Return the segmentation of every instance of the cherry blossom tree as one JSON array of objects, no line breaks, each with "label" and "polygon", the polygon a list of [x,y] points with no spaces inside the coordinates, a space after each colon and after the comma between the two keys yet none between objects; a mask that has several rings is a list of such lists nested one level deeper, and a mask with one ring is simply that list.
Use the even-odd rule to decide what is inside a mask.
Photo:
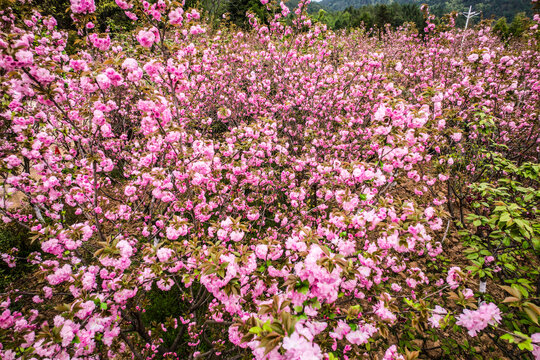
[{"label": "cherry blossom tree", "polygon": [[[465,263],[445,263],[454,227],[465,226],[466,200],[475,193],[469,185],[484,179],[490,156],[477,150],[498,151],[521,165],[538,159],[538,105],[540,90],[538,29],[531,29],[528,43],[507,48],[484,26],[463,33],[447,24],[436,25],[429,16],[424,38],[409,26],[386,34],[381,42],[359,30],[336,35],[307,17],[304,1],[294,10],[281,3],[263,2],[268,12],[268,26],[250,13],[251,31],[211,29],[199,12],[176,1],[115,1],[138,28],[132,33],[111,35],[89,25],[96,7],[92,0],[71,1],[72,17],[80,29],[75,52],[67,54],[68,35],[57,29],[55,18],[3,10],[0,35],[0,73],[3,91],[0,124],[1,213],[3,222],[23,227],[39,249],[27,259],[18,259],[15,252],[1,257],[12,267],[25,260],[34,265],[35,278],[0,295],[0,353],[3,359],[91,359],[131,357],[137,359],[318,359],[355,358],[415,359],[431,340],[451,338],[452,327],[474,339],[479,333],[510,334],[524,356],[538,353],[538,326],[518,335],[505,325],[493,281],[488,292],[470,288],[479,281]],[[148,317],[152,302],[174,293],[175,309],[163,308],[161,319]],[[505,260],[495,250],[480,268],[485,272]],[[537,254],[528,259],[532,268],[539,263]],[[535,298],[522,306],[534,312]]]}]

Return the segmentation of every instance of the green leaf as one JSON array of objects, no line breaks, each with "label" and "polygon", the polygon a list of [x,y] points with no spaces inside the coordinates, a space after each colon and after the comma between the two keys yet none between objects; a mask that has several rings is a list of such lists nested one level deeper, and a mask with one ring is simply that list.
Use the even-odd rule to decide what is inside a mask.
[{"label": "green leaf", "polygon": [[501,222],[508,222],[511,218],[509,213],[507,212],[503,212],[500,217],[499,220]]},{"label": "green leaf", "polygon": [[518,344],[518,348],[521,350],[525,350],[532,351],[533,349],[532,341],[533,340],[529,339],[523,342]]},{"label": "green leaf", "polygon": [[517,284],[513,284],[512,286],[513,288],[517,288],[525,298],[528,298],[529,296],[529,294],[525,287],[522,286]]},{"label": "green leaf", "polygon": [[266,321],[263,325],[263,330],[268,332],[272,332],[273,330],[270,323],[270,320]]},{"label": "green leaf", "polygon": [[484,278],[486,274],[484,270],[480,270],[479,269],[478,274],[480,278]]},{"label": "green leaf", "polygon": [[532,244],[535,251],[540,251],[540,238],[538,237],[534,237],[532,240]]},{"label": "green leaf", "polygon": [[531,309],[529,308],[525,308],[524,310],[531,320],[533,322],[537,325],[539,325],[538,317],[536,313]]},{"label": "green leaf", "polygon": [[[504,263],[504,266],[510,270],[513,271],[517,270],[516,269],[516,268],[513,264],[509,263]],[[504,244],[508,246],[509,245],[509,240],[508,242],[508,245],[506,243]]]},{"label": "green leaf", "polygon": [[262,332],[262,329],[260,327],[256,326],[254,327],[253,327],[249,329],[249,333],[252,333],[258,335]]},{"label": "green leaf", "polygon": [[516,289],[513,287],[503,285],[503,286],[500,287],[509,293],[513,296],[519,299],[523,298],[522,297],[521,293]]},{"label": "green leaf", "polygon": [[506,340],[510,343],[514,343],[515,341],[515,339],[513,335],[507,333],[507,334],[502,335],[499,339]]},{"label": "green leaf", "polygon": [[107,304],[102,302],[101,304],[100,302],[100,309],[103,310],[107,310],[108,308]]}]

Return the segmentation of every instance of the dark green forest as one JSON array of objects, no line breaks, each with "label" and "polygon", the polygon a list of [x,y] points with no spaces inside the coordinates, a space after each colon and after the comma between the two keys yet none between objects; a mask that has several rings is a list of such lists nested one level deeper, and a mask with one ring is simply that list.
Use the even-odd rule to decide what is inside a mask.
[{"label": "dark green forest", "polygon": [[481,15],[484,19],[505,17],[511,21],[517,13],[523,12],[528,16],[532,16],[531,0],[451,0],[447,1],[443,0],[400,0],[396,1],[390,0],[321,0],[317,5],[328,11],[343,11],[349,8],[358,8],[380,4],[384,4],[388,6],[394,6],[396,3],[401,4],[415,4],[419,6],[424,3],[428,4],[432,13],[441,16],[453,12],[463,12],[468,10],[471,5],[475,11],[480,11]]},{"label": "dark green forest", "polygon": [[[324,0],[323,2],[315,3],[311,11],[320,20],[324,22],[331,28],[335,30],[359,27],[363,25],[367,29],[381,29],[388,23],[394,28],[407,23],[413,23],[421,31],[424,26],[424,15],[420,9],[421,5],[417,2],[392,2],[369,0]],[[429,12],[440,18],[446,14],[454,13],[461,14],[456,17],[456,26],[465,27],[465,17],[463,13],[467,11],[472,4],[473,10],[480,13],[471,20],[470,26],[485,20],[496,22],[494,30],[504,38],[519,37],[529,25],[530,21],[534,12],[530,2],[523,0],[510,1],[506,0],[496,0],[480,2],[456,0],[446,1],[433,0],[429,2]],[[342,9],[341,5],[348,5]]]}]

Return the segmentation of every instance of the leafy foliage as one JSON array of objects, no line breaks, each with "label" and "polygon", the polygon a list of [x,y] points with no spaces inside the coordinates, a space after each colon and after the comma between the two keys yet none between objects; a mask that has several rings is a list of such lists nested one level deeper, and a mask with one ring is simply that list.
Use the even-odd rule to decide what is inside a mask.
[{"label": "leafy foliage", "polygon": [[[304,1],[294,10],[281,3],[261,1],[261,14],[248,13],[246,29],[214,22],[210,11],[202,13],[178,1],[121,1],[96,3],[91,0],[71,0],[69,10],[76,36],[70,38],[53,17],[43,16],[26,4],[2,10],[0,29],[0,77],[3,96],[0,105],[0,150],[1,220],[20,239],[4,236],[2,259],[9,269],[31,271],[32,280],[12,283],[0,295],[0,357],[8,359],[126,358],[147,359],[325,359],[375,357],[389,359],[492,357],[527,358],[540,356],[538,246],[539,104],[539,15],[514,41],[503,41],[486,22],[465,31],[455,26],[455,13],[438,19],[423,6],[422,25],[387,26],[391,8],[417,11],[415,7],[373,6],[376,33],[362,27],[337,33],[309,14]],[[118,14],[129,26],[115,28],[98,14]]]}]

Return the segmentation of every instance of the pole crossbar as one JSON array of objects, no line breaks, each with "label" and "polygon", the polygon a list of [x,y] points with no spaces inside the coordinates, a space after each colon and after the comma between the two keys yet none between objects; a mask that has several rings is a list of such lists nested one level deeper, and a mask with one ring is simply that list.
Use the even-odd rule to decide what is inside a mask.
[{"label": "pole crossbar", "polygon": [[465,33],[468,27],[469,21],[471,19],[474,17],[479,15],[480,13],[480,11],[472,11],[472,4],[469,8],[468,12],[463,12],[459,14],[462,15],[466,17],[466,22],[462,39],[460,47],[460,49],[462,48],[466,33],[465,35]]}]

